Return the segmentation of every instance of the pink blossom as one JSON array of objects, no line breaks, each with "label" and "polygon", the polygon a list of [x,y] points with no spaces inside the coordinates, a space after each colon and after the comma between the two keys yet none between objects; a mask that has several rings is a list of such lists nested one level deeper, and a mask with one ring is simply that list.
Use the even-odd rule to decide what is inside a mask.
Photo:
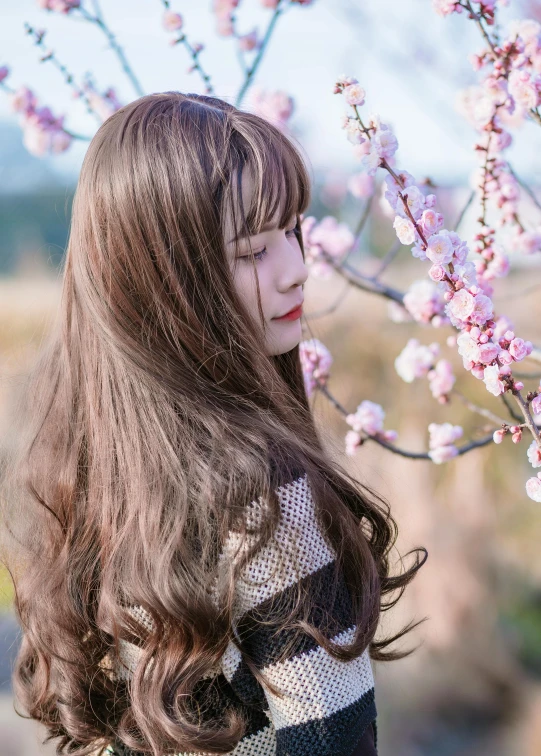
[{"label": "pink blossom", "polygon": [[395,153],[398,148],[398,142],[396,138],[393,134],[390,129],[379,129],[373,138],[373,142],[376,151],[380,158],[385,159],[390,159]]},{"label": "pink blossom", "polygon": [[495,105],[490,96],[484,91],[483,87],[474,85],[462,90],[457,97],[456,102],[456,108],[474,128],[481,129],[490,122],[494,114]]},{"label": "pink blossom", "polygon": [[[402,188],[390,173],[384,178],[384,185],[386,185],[385,196],[392,208],[396,210],[399,198],[397,193],[402,192]],[[398,176],[405,188],[411,187],[415,184],[415,180],[413,176],[406,171],[401,171]]]},{"label": "pink blossom", "polygon": [[273,9],[277,8],[278,2],[281,0],[260,0],[261,5],[266,8]]},{"label": "pink blossom", "polygon": [[5,66],[0,66],[0,82],[4,81],[7,77],[9,75],[10,71],[8,67],[4,65]]},{"label": "pink blossom", "polygon": [[541,394],[540,394],[532,400],[531,405],[532,412],[537,415],[537,414],[541,414]]},{"label": "pink blossom", "polygon": [[412,284],[404,296],[404,306],[417,322],[429,323],[434,316],[443,312],[443,303],[441,294],[437,287],[433,282],[426,279],[421,279]]},{"label": "pink blossom", "polygon": [[166,10],[162,17],[162,24],[164,28],[168,31],[175,31],[180,29],[183,25],[183,19],[181,15],[170,10]]},{"label": "pink blossom", "polygon": [[506,276],[510,268],[510,264],[509,257],[504,254],[495,254],[492,260],[489,261],[485,275],[491,278],[498,277],[502,277]]},{"label": "pink blossom", "polygon": [[347,103],[352,106],[361,106],[364,104],[366,93],[364,89],[357,83],[353,83],[346,86],[343,90],[343,94],[345,98]]},{"label": "pink blossom", "polygon": [[470,261],[466,261],[462,264],[458,263],[454,263],[454,274],[456,274],[461,282],[468,288],[478,284],[476,269],[474,263]]},{"label": "pink blossom", "polygon": [[435,464],[441,464],[458,455],[458,449],[453,443],[463,435],[463,430],[461,426],[455,425],[447,422],[442,424],[430,423],[428,427],[430,435],[428,455]]},{"label": "pink blossom", "polygon": [[234,29],[232,17],[228,16],[218,16],[216,24],[216,33],[220,36],[228,37],[233,35]]},{"label": "pink blossom", "polygon": [[541,249],[541,233],[538,231],[525,231],[514,236],[512,240],[512,247],[514,251],[526,254],[533,254],[539,252]]},{"label": "pink blossom", "polygon": [[252,103],[254,112],[258,115],[273,123],[283,130],[285,129],[292,115],[294,108],[294,102],[293,98],[283,91],[279,90],[270,91],[258,86],[252,88]]},{"label": "pink blossom", "polygon": [[417,338],[410,338],[402,351],[395,360],[394,364],[397,374],[406,382],[411,383],[416,378],[420,378],[426,376],[433,364],[435,356],[439,354],[439,345],[435,342],[428,346],[421,345]]},{"label": "pink blossom", "polygon": [[38,7],[45,10],[59,12],[66,14],[72,10],[80,6],[80,0],[37,0],[38,4]]},{"label": "pink blossom", "polygon": [[458,455],[458,450],[456,446],[452,445],[437,447],[428,451],[428,455],[435,464],[441,464],[450,460]]},{"label": "pink blossom", "polygon": [[251,51],[257,48],[259,43],[258,40],[257,31],[258,30],[254,29],[249,33],[238,37],[238,44],[240,49],[245,52]]},{"label": "pink blossom", "polygon": [[37,99],[32,90],[22,85],[15,93],[10,93],[8,97],[10,105],[13,111],[21,113],[24,113],[28,111],[32,111],[37,105]]},{"label": "pink blossom", "polygon": [[363,431],[369,435],[374,435],[382,431],[385,414],[384,410],[380,405],[369,400],[365,400],[358,405],[354,414],[350,414],[345,417],[346,421],[357,432]]},{"label": "pink blossom", "polygon": [[434,281],[441,281],[445,279],[447,275],[447,271],[443,266],[436,264],[431,266],[428,272],[429,277]]},{"label": "pink blossom", "polygon": [[318,384],[324,385],[328,379],[330,370],[333,360],[332,355],[322,342],[315,338],[301,341],[299,345],[299,355],[303,373],[306,392],[308,397],[311,396]]},{"label": "pink blossom", "polygon": [[533,477],[529,478],[526,482],[526,491],[529,497],[536,502],[541,503],[541,474],[538,473],[537,477]]},{"label": "pink blossom", "polygon": [[348,123],[345,128],[347,140],[354,145],[358,145],[365,144],[364,148],[358,152],[358,157],[364,157],[370,153],[371,146],[369,141],[364,137],[362,129],[360,125],[356,119],[348,119]]},{"label": "pink blossom", "polygon": [[509,352],[515,361],[521,361],[527,357],[531,353],[533,349],[533,344],[529,341],[525,341],[520,338],[514,338],[511,342],[508,349]]},{"label": "pink blossom", "polygon": [[497,342],[504,335],[506,331],[513,328],[513,325],[510,319],[504,315],[500,315],[496,320],[495,325],[493,329],[493,337]]},{"label": "pink blossom", "polygon": [[408,310],[397,302],[390,300],[387,306],[388,315],[391,321],[397,323],[411,322],[413,319]]},{"label": "pink blossom", "polygon": [[453,246],[448,237],[443,234],[435,234],[429,239],[426,251],[426,256],[434,263],[442,265],[451,262],[453,255]]},{"label": "pink blossom", "polygon": [[238,6],[239,0],[213,0],[212,10],[216,16],[216,31],[221,36],[231,36],[234,32],[233,22],[232,18],[234,9]]},{"label": "pink blossom", "polygon": [[527,456],[530,463],[534,468],[541,467],[541,449],[538,445],[536,439],[533,439],[527,451]]},{"label": "pink blossom", "polygon": [[[402,193],[412,217],[417,221],[421,217],[425,204],[425,198],[420,189],[417,186],[413,185],[406,188]],[[396,211],[403,217],[408,218],[410,217],[405,208],[402,199],[397,203]]]},{"label": "pink blossom", "polygon": [[442,228],[444,220],[443,215],[431,209],[425,209],[423,212],[419,222],[422,230],[425,236],[430,236],[438,231]]},{"label": "pink blossom", "polygon": [[475,305],[475,297],[471,295],[468,291],[462,289],[456,292],[445,308],[447,313],[458,320],[466,322],[473,312]]},{"label": "pink blossom", "polygon": [[537,78],[532,78],[531,74],[525,71],[514,70],[509,74],[508,81],[508,86],[509,92],[516,101],[526,109],[532,109],[537,107],[539,103],[539,82]]},{"label": "pink blossom", "polygon": [[430,423],[428,427],[430,437],[429,446],[433,449],[452,444],[457,440],[463,436],[463,428],[458,425],[454,425],[448,422],[442,424]]},{"label": "pink blossom", "polygon": [[120,109],[121,105],[116,95],[115,90],[111,87],[101,94],[96,90],[91,82],[86,82],[84,86],[87,98],[92,108],[103,121],[107,120],[113,113]]},{"label": "pink blossom", "polygon": [[359,82],[357,78],[349,76],[345,74],[341,74],[337,79],[335,86],[335,91],[340,92],[347,86],[351,84],[355,84]]},{"label": "pink blossom", "polygon": [[489,366],[484,369],[484,380],[487,390],[494,395],[497,396],[503,393],[505,389],[505,385],[500,379],[500,371],[499,366],[495,365],[493,366]]},{"label": "pink blossom", "polygon": [[367,146],[368,152],[365,151],[365,153],[361,161],[362,165],[370,176],[374,176],[381,164],[381,157],[373,142],[368,142]]},{"label": "pink blossom", "polygon": [[362,439],[360,434],[353,430],[351,430],[346,433],[345,440],[345,451],[348,456],[353,456],[356,450],[361,444]]},{"label": "pink blossom", "polygon": [[479,346],[476,341],[467,331],[462,331],[456,340],[459,354],[463,357],[464,367],[468,369],[467,365],[471,363],[475,363],[480,361]]},{"label": "pink blossom", "polygon": [[436,364],[434,369],[429,371],[427,375],[431,392],[434,398],[438,399],[442,397],[447,396],[452,389],[456,379],[454,375],[451,363],[447,360],[441,359]]},{"label": "pink blossom", "polygon": [[474,307],[470,317],[471,321],[480,325],[483,324],[490,319],[493,313],[493,304],[489,297],[479,293],[474,298]]},{"label": "pink blossom", "polygon": [[400,216],[396,216],[393,225],[398,238],[401,243],[408,246],[414,243],[415,239],[415,229],[411,221]]},{"label": "pink blossom", "polygon": [[494,443],[498,444],[502,443],[505,433],[503,429],[497,429],[493,434],[493,439]]},{"label": "pink blossom", "polygon": [[347,183],[348,188],[352,195],[358,198],[368,198],[374,193],[375,183],[374,178],[365,173],[356,173],[350,177]]},{"label": "pink blossom", "polygon": [[490,341],[483,344],[479,344],[478,349],[478,361],[483,363],[487,365],[497,358],[501,351],[501,347],[496,343]]},{"label": "pink blossom", "polygon": [[462,9],[461,8],[459,2],[456,2],[456,0],[432,0],[434,9],[438,15],[442,16],[446,16],[456,12],[460,13]]},{"label": "pink blossom", "polygon": [[311,232],[310,237],[310,243],[319,245],[326,252],[333,257],[339,258],[349,251],[353,245],[355,238],[348,226],[344,223],[338,223],[337,219],[333,216],[325,216]]}]

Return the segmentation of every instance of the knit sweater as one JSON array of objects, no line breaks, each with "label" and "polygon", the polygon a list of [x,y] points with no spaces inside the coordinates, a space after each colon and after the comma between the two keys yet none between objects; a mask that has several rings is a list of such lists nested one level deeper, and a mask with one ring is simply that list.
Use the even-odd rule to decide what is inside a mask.
[{"label": "knit sweater", "polygon": [[[299,588],[313,596],[313,611],[308,620],[339,645],[351,642],[356,626],[352,619],[351,597],[342,578],[331,607],[331,592],[336,553],[318,526],[311,489],[306,473],[281,471],[275,488],[280,501],[281,519],[270,542],[249,561],[237,583],[234,609],[236,627],[256,665],[284,695],[280,697],[263,687],[251,672],[237,646],[230,642],[217,667],[201,683],[201,695],[206,690],[205,702],[208,706],[208,681],[212,679],[213,708],[218,715],[232,705],[243,713],[247,721],[246,732],[231,754],[235,756],[376,756],[377,735],[374,681],[368,650],[350,662],[336,660],[308,634],[303,634],[291,645],[293,631],[281,631],[277,634],[261,621],[272,617],[272,604],[291,601]],[[116,676],[126,679],[133,673],[140,652],[138,647],[121,640],[121,666],[116,668]],[[219,559],[228,559],[237,545],[238,534],[230,533]],[[132,607],[130,612],[151,630],[153,621],[142,607]],[[248,522],[255,523],[261,512],[261,500],[252,502],[247,509]],[[109,753],[136,756],[119,742],[110,747]],[[286,645],[290,646],[285,660],[279,661],[279,655]],[[202,756],[197,753],[183,753],[176,756]]]}]

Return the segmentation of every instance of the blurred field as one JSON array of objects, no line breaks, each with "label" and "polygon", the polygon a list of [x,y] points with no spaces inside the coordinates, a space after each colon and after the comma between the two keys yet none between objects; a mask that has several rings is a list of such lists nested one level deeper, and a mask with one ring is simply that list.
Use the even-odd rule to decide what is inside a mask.
[{"label": "blurred field", "polygon": [[[538,506],[525,495],[524,482],[532,472],[526,458],[527,439],[515,447],[507,437],[501,446],[491,445],[439,466],[423,461],[409,461],[367,442],[352,460],[343,453],[343,437],[349,428],[323,395],[315,396],[314,411],[331,451],[361,480],[376,488],[389,500],[400,530],[394,570],[400,570],[399,557],[415,546],[426,546],[430,557],[394,610],[384,615],[379,635],[383,636],[424,617],[428,619],[398,644],[399,648],[418,648],[408,659],[375,666],[381,756],[538,756],[541,752],[541,550],[541,518]],[[482,383],[465,374],[455,349],[446,348],[445,339],[452,331],[390,322],[385,301],[350,288],[343,296],[344,282],[337,277],[325,282],[310,278],[305,286],[307,337],[316,336],[331,350],[335,359],[329,389],[350,412],[365,398],[381,403],[387,409],[386,428],[398,430],[398,445],[411,450],[427,450],[428,422],[452,421],[465,427],[465,440],[485,434],[485,419],[471,413],[461,404],[443,407],[432,400],[426,380],[406,385],[395,372],[393,362],[411,335],[426,345],[437,340],[442,346],[442,356],[453,361],[458,377],[457,388],[474,401],[504,415],[503,403],[487,393]],[[55,279],[27,281],[6,279],[0,282],[0,440],[9,443],[9,401],[33,355],[58,301],[59,285]],[[497,284],[496,307],[513,319],[517,334],[539,344],[540,297],[534,290],[515,302],[505,298],[512,292],[526,291],[532,281],[532,270],[523,269]],[[0,711],[0,741],[10,732],[10,756],[31,756],[49,751],[18,746],[17,732],[32,725],[10,716],[8,703]],[[407,260],[388,273],[385,280],[402,289],[425,271],[417,261]],[[10,583],[0,575],[0,603],[9,617]],[[341,305],[332,315],[312,320],[309,315],[340,299]],[[523,363],[522,370],[541,373],[539,366]],[[369,274],[369,259],[360,262]],[[533,389],[539,381],[524,382]]]}]

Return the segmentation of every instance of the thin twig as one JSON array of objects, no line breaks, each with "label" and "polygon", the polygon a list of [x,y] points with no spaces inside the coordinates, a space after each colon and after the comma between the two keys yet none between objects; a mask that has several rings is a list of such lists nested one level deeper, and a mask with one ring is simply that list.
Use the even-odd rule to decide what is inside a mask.
[{"label": "thin twig", "polygon": [[367,200],[364,207],[354,232],[354,240],[350,248],[345,253],[339,264],[344,264],[347,260],[357,248],[365,225],[370,214],[371,205],[374,195],[373,193]]},{"label": "thin twig", "polygon": [[121,66],[131,82],[138,96],[143,96],[145,93],[130,65],[121,47],[117,42],[115,36],[107,26],[97,3],[94,3],[95,7],[96,15],[94,16],[87,11],[82,5],[77,8],[81,14],[87,21],[96,25],[101,30],[108,40],[113,51],[117,56],[121,64]]},{"label": "thin twig", "polygon": [[404,294],[398,290],[379,281],[366,277],[361,274],[349,264],[341,265],[328,254],[323,253],[326,260],[331,264],[338,274],[348,281],[353,286],[370,293],[377,294],[403,305],[404,298]]},{"label": "thin twig", "polygon": [[469,410],[488,419],[497,424],[507,426],[509,423],[494,413],[487,409],[479,406],[472,402],[460,392],[456,389],[452,389],[450,393],[458,397]]},{"label": "thin twig", "polygon": [[[427,452],[413,452],[402,449],[376,435],[365,434],[362,441],[371,440],[382,446],[395,454],[411,459],[433,461]],[[471,441],[458,448],[458,455],[462,455],[474,449],[487,445],[493,441],[493,431],[478,441]],[[317,388],[344,417],[350,414],[331,393],[326,385],[317,384]]]},{"label": "thin twig", "polygon": [[403,246],[399,239],[396,239],[391,248],[382,259],[379,267],[377,271],[373,276],[368,278],[373,281],[378,281],[383,272],[385,271],[396,257],[399,252]]},{"label": "thin twig", "polygon": [[476,194],[476,190],[474,188],[471,192],[466,203],[462,209],[457,220],[453,230],[457,232],[466,214],[474,199]]},{"label": "thin twig", "polygon": [[526,402],[519,391],[515,391],[513,395],[521,410],[524,417],[525,422],[537,443],[540,450],[541,448],[541,443],[540,428],[535,423],[531,414],[529,402]]},{"label": "thin twig", "polygon": [[[213,94],[213,87],[211,82],[211,78],[202,67],[199,61],[199,56],[200,50],[196,51],[189,42],[186,35],[183,31],[175,41],[175,44],[182,43],[190,55],[193,61],[193,65],[192,70],[197,70],[201,76],[205,84],[207,94]],[[170,0],[161,0],[166,10],[170,10]]]},{"label": "thin twig", "polygon": [[235,105],[239,109],[244,96],[254,77],[256,71],[260,63],[269,41],[279,16],[283,11],[284,4],[283,0],[279,0],[267,28],[266,32],[259,48],[258,52],[252,65],[248,70],[245,79],[237,96]]},{"label": "thin twig", "polygon": [[541,210],[541,202],[538,200],[530,186],[519,177],[513,169],[509,163],[507,163],[508,168],[510,173],[524,190],[530,197],[538,209]]},{"label": "thin twig", "polygon": [[[62,62],[58,58],[55,52],[47,49],[44,43],[45,31],[35,29],[26,22],[24,24],[25,32],[33,37],[36,46],[43,50],[45,54],[41,57],[41,62],[51,62],[62,74],[66,83],[72,88],[78,98],[82,99],[86,105],[88,112],[93,114],[101,124],[103,119],[94,109],[88,96],[84,90],[77,85],[74,76]],[[68,133],[66,129],[61,129],[66,133]]]},{"label": "thin twig", "polygon": [[506,407],[511,417],[517,422],[521,422],[522,418],[515,410],[510,402],[508,397],[505,392],[499,395],[503,403]]}]

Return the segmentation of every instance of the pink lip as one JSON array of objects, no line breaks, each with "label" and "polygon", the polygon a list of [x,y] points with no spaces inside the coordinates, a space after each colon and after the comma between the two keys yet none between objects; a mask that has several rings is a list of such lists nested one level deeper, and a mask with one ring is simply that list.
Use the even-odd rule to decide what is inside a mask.
[{"label": "pink lip", "polygon": [[302,313],[302,303],[290,311],[284,315],[273,319],[280,320],[293,320],[301,317]]}]

